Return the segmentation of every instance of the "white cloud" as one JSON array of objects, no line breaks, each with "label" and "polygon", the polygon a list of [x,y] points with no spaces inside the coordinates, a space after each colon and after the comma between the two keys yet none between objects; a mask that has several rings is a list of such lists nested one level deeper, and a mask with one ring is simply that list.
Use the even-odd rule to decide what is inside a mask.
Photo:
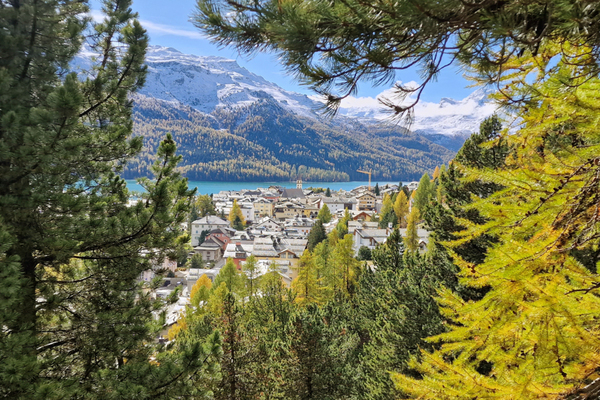
[{"label": "white cloud", "polygon": [[[206,37],[199,32],[194,30],[181,29],[173,26],[155,23],[151,21],[145,20],[140,20],[141,25],[147,30],[150,35],[154,34],[159,35],[170,35],[188,38],[193,39],[205,39]],[[105,19],[105,14],[98,10],[91,10],[88,15],[96,22],[101,22]]]},{"label": "white cloud", "polygon": [[151,34],[153,33],[161,35],[171,35],[189,38],[192,39],[205,39],[206,37],[197,31],[181,29],[176,27],[160,24],[145,20],[140,20],[140,22],[145,29]]}]

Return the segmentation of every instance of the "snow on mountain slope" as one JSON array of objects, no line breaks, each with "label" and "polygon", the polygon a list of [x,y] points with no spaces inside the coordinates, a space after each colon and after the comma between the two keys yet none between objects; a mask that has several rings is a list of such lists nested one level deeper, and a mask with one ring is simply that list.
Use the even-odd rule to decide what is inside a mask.
[{"label": "snow on mountain slope", "polygon": [[[483,119],[493,114],[497,108],[492,102],[487,99],[489,91],[485,89],[478,89],[467,97],[461,100],[442,98],[439,103],[426,102],[422,101],[415,106],[415,119],[413,124],[410,128],[413,132],[428,135],[435,135],[440,134],[448,136],[455,136],[466,137],[479,130],[479,125]],[[343,101],[339,111],[341,115],[358,118],[365,120],[385,120],[391,116],[376,98],[367,97],[350,98]],[[385,91],[377,97],[391,97],[391,89]]]},{"label": "snow on mountain slope", "polygon": [[260,99],[271,97],[281,104],[285,108],[297,114],[313,118],[317,117],[316,108],[320,105],[304,95],[287,91],[239,66],[234,60],[211,56],[198,56],[184,54],[172,48],[156,46],[150,46],[147,53],[148,76],[145,87],[141,90],[140,94],[166,101],[174,101],[189,105],[201,112],[210,113],[221,107],[234,107],[254,103]]},{"label": "snow on mountain slope", "polygon": [[[139,95],[191,107],[205,114],[212,114],[215,110],[233,108],[253,104],[263,99],[273,99],[287,110],[299,115],[325,122],[319,109],[324,103],[316,96],[309,96],[287,91],[238,65],[236,61],[214,56],[199,56],[182,53],[173,48],[157,46],[149,46],[146,57],[148,68],[148,74],[144,88],[140,90]],[[420,102],[415,108],[415,122],[410,128],[414,132],[426,135],[439,135],[465,137],[478,130],[480,122],[495,111],[495,106],[487,100],[487,92],[481,88],[462,100],[444,98],[438,103]],[[340,120],[333,121],[334,126],[341,123],[352,125],[353,121],[367,124],[387,119],[391,116],[376,98],[369,97],[351,98],[344,99],[338,113]],[[95,55],[84,47],[73,64],[78,68],[85,70],[91,66],[91,58]],[[392,90],[388,88],[377,97],[384,96],[391,97]]]}]

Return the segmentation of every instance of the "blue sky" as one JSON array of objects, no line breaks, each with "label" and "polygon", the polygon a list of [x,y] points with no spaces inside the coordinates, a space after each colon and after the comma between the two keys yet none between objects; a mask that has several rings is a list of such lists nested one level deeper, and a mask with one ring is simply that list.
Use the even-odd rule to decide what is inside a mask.
[{"label": "blue sky", "polygon": [[[148,30],[151,44],[172,47],[182,52],[203,56],[220,56],[237,60],[240,65],[253,72],[277,84],[285,89],[307,94],[314,94],[307,88],[300,85],[291,76],[287,75],[274,54],[257,54],[250,58],[246,56],[240,56],[233,48],[220,48],[212,44],[191,24],[190,17],[194,11],[196,0],[134,0],[133,9],[139,13],[139,18],[142,24]],[[422,101],[437,102],[443,97],[463,99],[476,89],[466,87],[470,84],[465,80],[457,69],[447,69],[440,76],[437,82],[430,83],[422,97]],[[375,97],[389,86],[374,87],[368,82],[363,82],[359,87],[358,97]],[[397,75],[397,80],[404,82],[419,81],[419,77],[416,71],[405,71]],[[98,0],[92,0],[92,9],[100,10]]]}]

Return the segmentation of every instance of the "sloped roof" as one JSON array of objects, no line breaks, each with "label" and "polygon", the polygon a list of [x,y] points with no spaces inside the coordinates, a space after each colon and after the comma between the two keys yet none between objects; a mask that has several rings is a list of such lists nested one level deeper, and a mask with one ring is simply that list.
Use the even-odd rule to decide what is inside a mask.
[{"label": "sloped roof", "polygon": [[229,225],[229,222],[222,219],[216,216],[210,215],[204,217],[193,222],[191,223],[193,224],[214,225]]},{"label": "sloped roof", "polygon": [[302,189],[292,188],[287,188],[283,190],[281,197],[284,198],[305,198],[305,195]]}]

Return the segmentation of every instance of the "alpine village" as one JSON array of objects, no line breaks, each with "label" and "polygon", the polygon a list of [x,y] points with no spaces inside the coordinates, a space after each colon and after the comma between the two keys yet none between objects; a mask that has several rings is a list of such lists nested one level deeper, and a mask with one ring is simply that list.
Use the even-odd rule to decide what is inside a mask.
[{"label": "alpine village", "polygon": [[195,0],[0,0],[0,400],[185,400],[518,400],[600,400],[600,2],[594,0]]}]

